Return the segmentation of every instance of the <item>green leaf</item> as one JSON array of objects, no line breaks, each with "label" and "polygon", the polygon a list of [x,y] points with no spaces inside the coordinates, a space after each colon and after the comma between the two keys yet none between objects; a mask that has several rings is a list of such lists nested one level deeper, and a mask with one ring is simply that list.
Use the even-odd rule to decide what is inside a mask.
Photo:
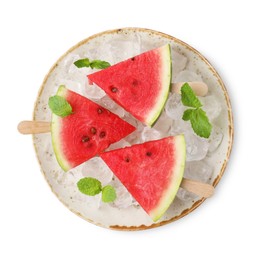
[{"label": "green leaf", "polygon": [[81,179],[80,179],[77,184],[77,186],[80,192],[82,192],[84,194],[91,196],[93,196],[100,193],[102,189],[102,186],[100,181],[94,178],[90,177],[86,177]]},{"label": "green leaf", "polygon": [[90,62],[88,58],[83,58],[85,59],[81,59],[74,62],[74,65],[78,67],[79,68],[85,67],[89,67],[90,66]]},{"label": "green leaf", "polygon": [[60,96],[56,95],[51,97],[50,96],[48,103],[50,110],[51,108],[52,113],[56,114],[57,116],[64,117],[69,115],[72,114],[72,108],[70,104],[68,103],[66,99]]},{"label": "green leaf", "polygon": [[187,109],[186,111],[185,109],[182,119],[185,121],[187,121],[191,119],[192,114],[194,110],[195,109]]},{"label": "green leaf", "polygon": [[116,199],[117,195],[116,197],[116,192],[114,188],[110,185],[106,185],[108,186],[103,187],[102,192],[102,201],[106,203],[111,202],[112,202]]},{"label": "green leaf", "polygon": [[90,62],[90,66],[93,70],[93,68],[100,69],[104,69],[108,67],[110,67],[110,63],[109,63],[105,61],[98,60],[94,60]]},{"label": "green leaf", "polygon": [[183,105],[190,107],[197,108],[201,107],[202,105],[198,98],[196,96],[192,89],[188,83],[185,83],[181,88],[181,98]]},{"label": "green leaf", "polygon": [[93,60],[91,61],[87,58],[83,58],[85,59],[81,59],[74,62],[74,65],[78,67],[78,68],[89,67],[93,69],[95,68],[98,69],[104,69],[110,66],[111,66],[109,62],[100,60]]},{"label": "green leaf", "polygon": [[210,135],[212,130],[212,126],[211,123],[210,123],[205,111],[203,109],[199,108],[194,110],[193,109],[191,116],[190,121],[193,129],[196,134],[201,137],[208,138],[209,138]]}]

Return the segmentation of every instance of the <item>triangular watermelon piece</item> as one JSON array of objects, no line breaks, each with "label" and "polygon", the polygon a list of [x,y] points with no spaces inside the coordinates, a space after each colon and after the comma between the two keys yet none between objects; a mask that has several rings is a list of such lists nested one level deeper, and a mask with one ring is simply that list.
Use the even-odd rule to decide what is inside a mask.
[{"label": "triangular watermelon piece", "polygon": [[179,135],[174,137],[167,137],[162,139],[139,144],[124,148],[103,153],[101,157],[113,172],[137,201],[145,211],[149,214],[153,221],[157,221],[165,212],[173,201],[178,190],[183,177],[186,154],[185,140],[183,135]]},{"label": "triangular watermelon piece", "polygon": [[65,117],[60,117],[52,113],[52,123],[51,128],[53,148],[58,162],[63,170],[67,171],[72,168],[103,152],[110,144],[118,141],[126,136],[135,130],[135,127],[122,120],[122,119],[105,108],[78,94],[65,88],[64,86],[60,86],[57,92],[57,95],[65,98],[72,107],[73,113]]},{"label": "triangular watermelon piece", "polygon": [[169,43],[166,45],[161,47],[141,54],[116,64],[110,67],[92,74],[88,75],[89,82],[93,82],[103,89],[112,99],[139,120],[149,126],[153,125],[159,116],[167,99],[170,87],[171,79],[171,56]]}]

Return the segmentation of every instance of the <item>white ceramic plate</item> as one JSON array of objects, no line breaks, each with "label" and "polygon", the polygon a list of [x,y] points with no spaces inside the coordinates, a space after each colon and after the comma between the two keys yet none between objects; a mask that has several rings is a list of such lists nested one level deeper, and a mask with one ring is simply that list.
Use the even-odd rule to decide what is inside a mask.
[{"label": "white ceramic plate", "polygon": [[[197,51],[187,44],[173,37],[153,30],[137,28],[125,28],[121,29],[108,31],[92,36],[82,41],[73,47],[61,57],[49,71],[42,85],[35,105],[34,114],[34,120],[51,121],[51,114],[47,106],[49,97],[55,94],[59,85],[64,84],[73,90],[82,93],[85,88],[87,79],[83,74],[92,72],[89,69],[79,70],[72,65],[77,58],[81,58],[88,57],[92,59],[100,59],[115,63],[143,52],[163,45],[167,43],[171,45],[173,59],[176,60],[177,55],[182,55],[187,59],[186,69],[197,73],[209,87],[209,95],[215,96],[221,105],[221,111],[220,116],[216,119],[216,123],[224,137],[217,151],[206,156],[206,161],[213,166],[213,171],[212,175],[207,182],[216,186],[223,174],[230,155],[233,139],[233,125],[231,107],[228,95],[225,87],[221,79],[218,74],[209,62]],[[79,168],[74,169],[68,173],[64,173],[60,168],[53,153],[51,141],[51,136],[48,132],[47,134],[40,134],[33,137],[36,154],[45,178],[53,191],[61,202],[65,205],[73,212],[85,219],[97,225],[113,229],[130,230],[137,230],[155,227],[172,222],[188,214],[204,202],[204,198],[199,198],[195,196],[187,200],[183,200],[176,198],[171,206],[162,218],[154,224],[149,217],[140,207],[135,205],[124,208],[119,208],[110,204],[101,203],[99,197],[95,198],[86,196],[78,192],[76,185],[77,181],[84,176]],[[180,65],[173,61],[173,78],[177,75],[180,70]],[[110,55],[114,52],[114,56]]]}]

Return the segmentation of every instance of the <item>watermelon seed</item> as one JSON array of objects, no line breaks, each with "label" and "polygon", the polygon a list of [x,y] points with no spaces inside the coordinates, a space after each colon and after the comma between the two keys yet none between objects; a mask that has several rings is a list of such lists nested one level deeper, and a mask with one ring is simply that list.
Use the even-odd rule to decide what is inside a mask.
[{"label": "watermelon seed", "polygon": [[102,131],[99,136],[100,138],[104,138],[106,135],[107,134],[103,131]]},{"label": "watermelon seed", "polygon": [[97,131],[95,127],[93,127],[90,129],[91,133],[95,135]]},{"label": "watermelon seed", "polygon": [[126,162],[130,162],[130,158],[128,157],[126,157],[125,160]]},{"label": "watermelon seed", "polygon": [[150,152],[146,152],[147,157],[148,156],[151,156],[153,154]]},{"label": "watermelon seed", "polygon": [[83,144],[84,143],[89,141],[91,139],[87,136],[83,136],[82,139]]},{"label": "watermelon seed", "polygon": [[132,57],[131,60],[134,61],[135,59],[135,57]]},{"label": "watermelon seed", "polygon": [[138,80],[134,79],[132,82],[132,86],[137,86],[138,84]]},{"label": "watermelon seed", "polygon": [[97,114],[102,114],[103,113],[103,109],[102,108],[98,108],[97,112],[99,113]]},{"label": "watermelon seed", "polygon": [[111,90],[114,94],[115,93],[119,90],[117,88],[112,86]]}]

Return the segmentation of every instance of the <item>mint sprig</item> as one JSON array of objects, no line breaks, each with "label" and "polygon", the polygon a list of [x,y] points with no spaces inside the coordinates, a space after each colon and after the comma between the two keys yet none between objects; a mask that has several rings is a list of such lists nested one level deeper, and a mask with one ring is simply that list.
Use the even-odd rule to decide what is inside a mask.
[{"label": "mint sprig", "polygon": [[90,67],[92,69],[104,69],[111,66],[109,62],[100,60],[93,60],[91,61],[87,58],[83,58],[85,59],[80,59],[74,62],[74,65],[79,68],[88,67]]},{"label": "mint sprig", "polygon": [[71,106],[65,98],[57,95],[50,97],[48,103],[49,108],[51,109],[52,113],[56,114],[57,116],[64,117],[69,115],[72,114],[72,108]]},{"label": "mint sprig", "polygon": [[200,101],[196,96],[192,89],[188,83],[185,83],[181,88],[181,98],[182,102],[185,106],[192,107],[189,109],[185,110],[182,119],[185,121],[190,121],[193,129],[196,134],[201,137],[208,138],[209,138],[210,135],[212,130],[212,126],[207,116],[205,111],[200,107],[202,107],[202,103]]},{"label": "mint sprig", "polygon": [[116,192],[114,188],[110,185],[107,185],[103,187],[100,181],[94,178],[90,177],[86,177],[81,179],[80,179],[77,184],[77,186],[80,192],[86,195],[90,196],[94,196],[102,192],[102,201],[106,203],[113,202],[116,198]]}]

